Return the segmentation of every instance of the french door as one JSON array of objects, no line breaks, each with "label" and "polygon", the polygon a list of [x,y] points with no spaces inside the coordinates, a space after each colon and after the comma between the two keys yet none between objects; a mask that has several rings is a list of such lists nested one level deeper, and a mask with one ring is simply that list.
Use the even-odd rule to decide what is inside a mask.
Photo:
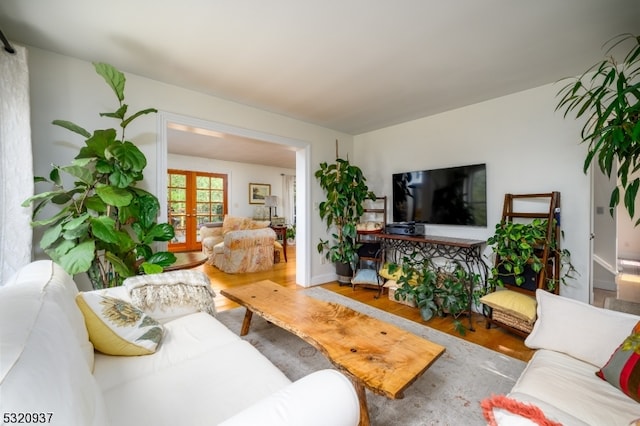
[{"label": "french door", "polygon": [[173,252],[201,250],[199,230],[202,224],[210,222],[222,222],[227,211],[227,174],[221,174],[191,171],[168,169],[168,211],[169,223],[173,226],[175,233],[174,239],[169,243],[169,250]]}]

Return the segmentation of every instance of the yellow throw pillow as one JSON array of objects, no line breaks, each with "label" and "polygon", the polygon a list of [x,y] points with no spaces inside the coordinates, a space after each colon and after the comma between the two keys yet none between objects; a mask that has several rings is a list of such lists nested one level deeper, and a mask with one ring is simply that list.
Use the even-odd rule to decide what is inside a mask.
[{"label": "yellow throw pillow", "polygon": [[536,317],[536,308],[537,306],[535,298],[515,291],[507,290],[500,290],[490,293],[480,298],[480,302],[491,307],[508,313],[531,324],[535,323]]},{"label": "yellow throw pillow", "polygon": [[393,274],[389,272],[389,263],[385,263],[380,269],[378,273],[382,277],[386,279],[393,280],[397,281],[400,277],[402,274],[402,270],[401,266],[398,266],[396,270],[395,270]]},{"label": "yellow throw pillow", "polygon": [[133,305],[125,301],[92,292],[86,292],[76,295],[76,302],[82,312],[90,339],[96,350],[109,355],[131,356],[151,354],[155,352],[163,336],[164,329],[158,322]]}]

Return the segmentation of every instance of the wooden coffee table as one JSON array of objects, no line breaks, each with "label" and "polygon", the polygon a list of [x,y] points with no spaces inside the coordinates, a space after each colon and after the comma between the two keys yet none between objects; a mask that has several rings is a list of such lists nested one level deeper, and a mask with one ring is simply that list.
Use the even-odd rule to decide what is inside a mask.
[{"label": "wooden coffee table", "polygon": [[247,309],[240,334],[244,336],[248,333],[253,312],[270,322],[300,337],[320,351],[341,371],[351,378],[359,398],[361,425],[369,425],[365,388],[391,399],[403,398],[403,391],[419,377],[445,352],[445,348],[397,327],[338,304],[315,299],[296,289],[284,287],[268,280],[264,280],[252,284],[221,290],[221,294]]}]

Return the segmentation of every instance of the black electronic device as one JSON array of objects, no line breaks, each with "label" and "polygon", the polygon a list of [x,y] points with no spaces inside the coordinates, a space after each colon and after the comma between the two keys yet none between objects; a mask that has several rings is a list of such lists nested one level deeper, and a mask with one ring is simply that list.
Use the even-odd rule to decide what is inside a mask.
[{"label": "black electronic device", "polygon": [[413,236],[418,235],[425,235],[425,228],[423,224],[409,223],[391,223],[386,226],[385,231],[388,234]]},{"label": "black electronic device", "polygon": [[393,196],[393,221],[403,223],[456,225],[487,226],[486,175],[486,164],[463,166],[392,174]]}]

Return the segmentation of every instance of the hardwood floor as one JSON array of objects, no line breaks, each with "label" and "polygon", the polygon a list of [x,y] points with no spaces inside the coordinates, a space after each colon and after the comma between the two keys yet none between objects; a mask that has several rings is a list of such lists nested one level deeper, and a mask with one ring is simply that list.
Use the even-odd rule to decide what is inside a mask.
[{"label": "hardwood floor", "polygon": [[[483,346],[506,355],[525,361],[529,360],[533,352],[524,345],[522,338],[499,328],[486,329],[483,317],[476,313],[472,318],[476,332],[468,332],[463,336],[459,335],[453,328],[450,317],[435,318],[427,322],[422,320],[417,309],[399,303],[389,299],[386,293],[378,299],[374,298],[376,291],[362,288],[353,289],[349,286],[340,286],[336,281],[321,285],[326,289],[366,304],[452,335]],[[216,293],[216,307],[219,312],[237,307],[236,303],[229,300],[220,294],[221,289],[243,285],[260,280],[267,279],[288,287],[305,289],[295,283],[295,247],[289,246],[287,253],[288,262],[281,261],[270,271],[246,274],[226,274],[214,267],[206,264],[196,268],[207,274]],[[465,323],[469,319],[464,318]]]}]

